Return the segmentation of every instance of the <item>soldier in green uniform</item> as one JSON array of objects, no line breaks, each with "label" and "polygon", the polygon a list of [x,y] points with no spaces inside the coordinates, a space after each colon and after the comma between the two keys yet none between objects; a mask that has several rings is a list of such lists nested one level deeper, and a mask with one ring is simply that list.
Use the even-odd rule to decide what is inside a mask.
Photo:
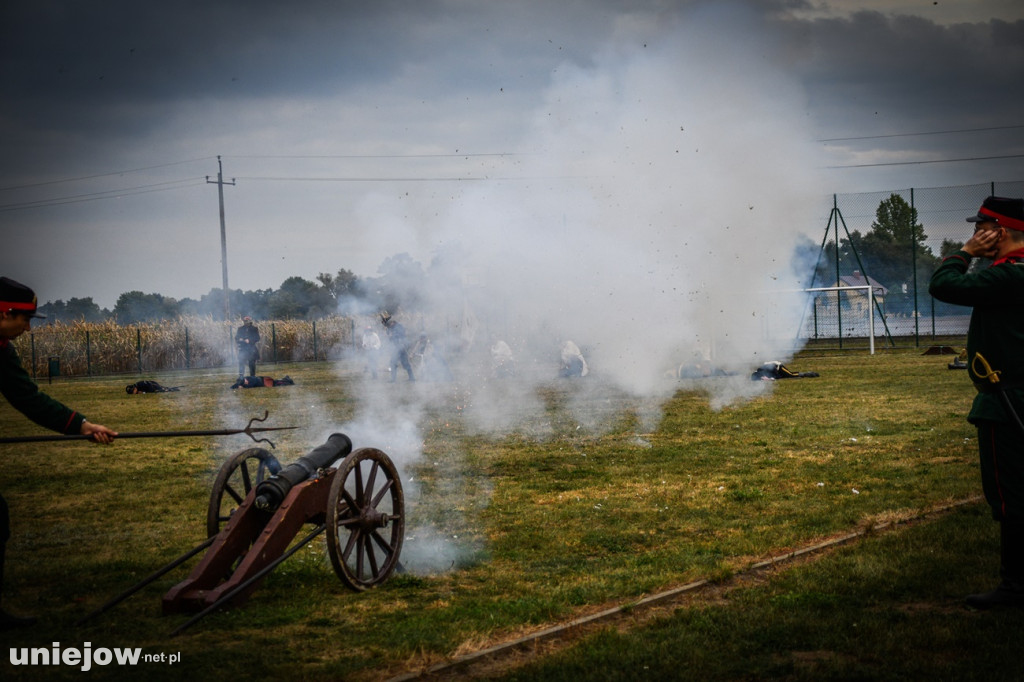
[{"label": "soldier in green uniform", "polygon": [[[967,604],[978,609],[1009,606],[1024,607],[1024,431],[1019,420],[1024,417],[1024,200],[989,196],[977,213],[966,220],[975,224],[975,232],[957,253],[945,258],[931,279],[930,292],[937,300],[973,307],[967,338],[967,360],[969,374],[978,391],[967,418],[977,428],[983,490],[994,517],[1000,525],[1001,583],[991,592],[967,596]],[[978,257],[993,258],[992,265],[977,272],[968,272],[971,260]]]},{"label": "soldier in green uniform", "polygon": [[[36,313],[37,305],[36,296],[31,289],[7,277],[0,277],[0,392],[12,406],[40,425],[61,433],[87,435],[99,443],[109,444],[118,433],[106,427],[87,421],[84,416],[41,392],[23,367],[17,354],[10,342],[29,329],[32,317],[43,317]],[[0,494],[0,590],[3,584],[3,567],[7,540],[10,536],[9,511],[6,502]],[[32,624],[35,619],[17,617],[0,609],[0,631]]]}]

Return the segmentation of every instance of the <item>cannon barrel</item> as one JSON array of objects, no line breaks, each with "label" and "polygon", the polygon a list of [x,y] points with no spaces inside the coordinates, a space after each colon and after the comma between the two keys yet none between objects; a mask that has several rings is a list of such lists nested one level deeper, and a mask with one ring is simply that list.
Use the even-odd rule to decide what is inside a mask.
[{"label": "cannon barrel", "polygon": [[261,510],[270,511],[277,509],[294,486],[315,476],[318,470],[327,467],[337,460],[348,455],[352,450],[352,442],[344,433],[334,433],[328,438],[327,442],[319,446],[289,465],[273,476],[261,482],[256,488],[254,505]]}]

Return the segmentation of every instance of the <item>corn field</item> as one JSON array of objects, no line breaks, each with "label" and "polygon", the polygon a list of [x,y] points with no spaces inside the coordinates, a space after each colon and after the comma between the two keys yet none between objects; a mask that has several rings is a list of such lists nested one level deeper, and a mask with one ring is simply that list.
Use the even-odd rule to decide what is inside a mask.
[{"label": "corn field", "polygon": [[[111,321],[96,323],[77,322],[48,324],[37,328],[15,340],[14,345],[26,369],[35,377],[59,376],[79,376],[235,366],[236,360],[234,338],[238,322],[215,321],[209,317],[187,317],[172,320],[123,326]],[[329,360],[339,359],[356,344],[354,318],[335,316],[312,321],[298,320],[262,321],[257,323],[261,336],[259,347],[259,363]]]}]

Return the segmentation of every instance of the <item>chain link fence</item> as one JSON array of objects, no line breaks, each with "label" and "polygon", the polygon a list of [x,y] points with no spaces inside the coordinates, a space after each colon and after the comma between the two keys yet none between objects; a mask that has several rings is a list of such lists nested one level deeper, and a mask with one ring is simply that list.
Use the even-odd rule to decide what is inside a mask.
[{"label": "chain link fence", "polygon": [[[872,305],[862,290],[846,294],[835,291],[821,291],[810,295],[798,337],[804,345],[825,348],[856,349],[869,347],[869,328],[873,326],[877,347],[915,347],[948,343],[962,343],[967,331],[971,309],[939,302],[928,294],[929,279],[944,253],[967,240],[973,229],[964,219],[974,213],[988,195],[1024,197],[1024,180],[956,186],[835,195],[831,214],[822,216],[823,239],[812,287],[823,288],[871,285],[875,295]],[[905,243],[893,242],[884,273],[876,272],[866,254],[865,236],[872,232],[881,204],[896,195],[914,210],[917,222],[923,229],[923,239],[908,229]],[[870,321],[867,315],[869,309],[874,317]]]},{"label": "chain link fence", "polygon": [[[217,321],[207,318],[185,318],[123,327],[114,322],[90,323],[52,324],[23,335],[13,342],[26,369],[35,377],[78,376],[117,374],[140,374],[156,371],[232,367],[237,366],[234,339],[238,323]],[[262,337],[258,347],[260,364],[272,363],[335,360],[342,358],[358,344],[355,318],[329,317],[311,321],[275,321],[257,323]]]}]

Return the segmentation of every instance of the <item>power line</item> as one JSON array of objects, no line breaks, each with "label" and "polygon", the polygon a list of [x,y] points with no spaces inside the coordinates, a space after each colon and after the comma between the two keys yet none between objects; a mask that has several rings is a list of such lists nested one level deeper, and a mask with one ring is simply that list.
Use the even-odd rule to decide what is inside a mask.
[{"label": "power line", "polygon": [[395,159],[418,158],[453,158],[521,156],[526,154],[513,152],[495,152],[493,153],[454,153],[390,154],[342,155],[250,155],[224,156],[225,159]]},{"label": "power line", "polygon": [[[177,180],[77,195],[72,195],[8,204],[0,204],[0,212],[4,212],[95,201],[105,199],[114,199],[133,195],[186,188],[201,184],[204,180],[195,178],[186,178]],[[530,181],[539,180],[580,179],[576,176],[535,178],[535,177],[344,177],[243,177],[233,179],[280,182],[475,182],[498,181]]]},{"label": "power line", "polygon": [[108,177],[178,165],[208,160],[216,157],[202,157],[199,158],[167,163],[132,169],[77,177],[60,179],[7,187],[0,187],[0,191],[5,191],[19,189],[23,189],[92,179],[104,177]]},{"label": "power line", "polygon": [[309,177],[261,176],[240,176],[235,179],[257,181],[298,182],[484,182],[562,180],[571,180],[592,179],[600,176],[574,176],[504,176],[466,177],[454,176],[428,177]]},{"label": "power line", "polygon": [[[393,159],[416,158],[452,158],[501,157],[520,156],[524,154],[511,152],[498,152],[494,153],[461,153],[413,154],[340,155],[251,155],[223,156],[229,159]],[[0,191],[5,191],[22,189],[115,176],[184,164],[210,160],[217,157],[208,156],[124,170],[31,183],[4,187],[0,187]]]},{"label": "power line", "polygon": [[488,177],[484,178],[474,177],[421,177],[277,177],[273,176],[265,177],[242,176],[236,179],[259,181],[304,182],[436,182],[450,182],[496,180],[506,179],[527,179],[525,178],[494,178]]},{"label": "power line", "polygon": [[827,142],[850,141],[904,137],[937,135],[961,133],[1017,129],[1024,128],[1024,125],[1010,125],[1008,126],[1002,126],[979,128],[938,131],[905,133],[868,136],[848,137],[821,139],[817,142]]},{"label": "power line", "polygon": [[198,185],[203,180],[192,178],[101,192],[46,199],[12,204],[0,205],[0,211],[11,211],[101,200],[177,189]]},{"label": "power line", "polygon": [[[98,192],[1,205],[0,210],[4,212],[121,197],[191,187],[201,183],[197,178],[186,178],[178,180]],[[534,177],[462,177],[458,176],[424,177],[324,177],[247,176],[238,179],[258,181],[299,182],[469,182],[496,181],[519,181],[565,179],[579,179],[578,175],[540,178]],[[1022,158],[1024,154],[912,161],[869,163],[825,166],[829,169],[841,169],[917,165]],[[421,158],[477,156],[514,156],[516,153],[483,153],[475,154],[374,155],[286,156],[243,156],[226,158],[292,158],[301,159],[324,158]],[[124,174],[206,160],[217,157],[203,157],[189,160],[155,165],[128,170],[8,187],[0,190],[21,189]],[[975,130],[991,130],[1024,127],[1020,125]],[[872,138],[837,138],[821,141],[833,141],[843,139],[873,139]],[[894,135],[877,137],[898,137]]]},{"label": "power line", "polygon": [[[239,155],[222,157],[234,159],[389,159],[510,157],[530,155],[522,152],[486,152],[480,153],[386,154],[312,155]],[[217,157],[207,156],[131,169],[3,187],[0,191],[17,190],[121,175],[210,160]],[[831,142],[879,139],[1016,129],[1024,128],[1024,124],[979,128],[866,136],[821,139],[817,142]],[[469,177],[439,178],[297,178],[275,177],[247,177],[253,180],[356,182],[407,181],[468,181],[482,179]],[[869,164],[842,166],[830,166],[827,168],[843,168],[951,162],[955,161],[1018,158],[1018,156],[1002,156],[932,161]],[[46,202],[31,202],[23,205],[0,206],[0,210],[13,210],[30,207],[34,203],[46,206]],[[53,203],[71,203],[74,197],[53,199]],[[518,178],[487,178],[492,179],[522,179]],[[87,198],[93,195],[80,195]],[[127,192],[136,188],[127,188]]]},{"label": "power line", "polygon": [[892,162],[885,162],[865,164],[859,164],[828,166],[826,168],[833,169],[856,168],[910,165],[919,165],[941,163],[947,163],[971,161],[996,160],[1019,158],[1024,157],[1024,154],[1009,155],[978,157],[971,157],[951,159],[926,160],[916,161]]},{"label": "power line", "polygon": [[[523,155],[515,152],[498,152],[494,153],[462,153],[347,155],[252,155],[226,156],[222,158],[247,159],[389,159],[434,158],[507,157]],[[2,187],[0,191],[20,190],[121,175],[210,160],[218,157],[208,156],[124,170]],[[145,185],[137,187],[115,190],[15,204],[0,205],[0,211],[5,211],[94,200],[111,197],[103,195],[114,194],[122,195],[145,192],[134,191],[158,185]],[[297,178],[273,177],[261,178],[257,177],[244,179],[263,180],[296,181],[373,182],[396,181],[449,181],[476,180],[480,178]],[[186,179],[172,182],[187,182]]]}]

